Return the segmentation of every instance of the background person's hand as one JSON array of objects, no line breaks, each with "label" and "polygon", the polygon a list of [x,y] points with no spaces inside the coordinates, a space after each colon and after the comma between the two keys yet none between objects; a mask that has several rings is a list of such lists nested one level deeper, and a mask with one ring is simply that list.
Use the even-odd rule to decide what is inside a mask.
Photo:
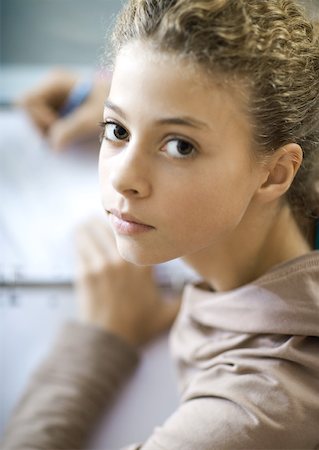
[{"label": "background person's hand", "polygon": [[42,84],[19,100],[18,104],[26,109],[40,131],[47,137],[50,144],[53,148],[58,150],[85,139],[93,137],[97,138],[99,134],[98,122],[102,120],[103,114],[103,105],[108,93],[110,82],[110,77],[99,77],[97,76],[92,79],[92,88],[89,95],[83,103],[67,115],[61,117],[60,112],[65,104],[72,89],[79,80],[79,76],[67,71],[61,70],[56,70],[45,79]]},{"label": "background person's hand", "polygon": [[152,268],[139,266],[124,261],[118,252],[112,230],[106,222],[101,220],[94,220],[80,228],[77,234],[77,243],[79,263],[77,282],[77,291],[80,309],[80,318],[84,321],[101,327],[105,330],[119,336],[132,345],[138,345],[145,344],[158,334],[168,328],[174,320],[178,312],[180,301],[180,296],[173,295],[169,298],[164,298],[162,293],[154,281]]}]

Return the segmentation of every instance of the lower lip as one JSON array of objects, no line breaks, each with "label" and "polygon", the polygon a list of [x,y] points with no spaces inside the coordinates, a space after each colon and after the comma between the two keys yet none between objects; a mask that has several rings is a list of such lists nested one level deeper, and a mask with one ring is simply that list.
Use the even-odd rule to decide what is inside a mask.
[{"label": "lower lip", "polygon": [[154,230],[154,227],[147,225],[126,221],[119,218],[111,214],[110,217],[112,224],[117,232],[120,234],[125,235],[133,235],[147,232],[148,231]]}]

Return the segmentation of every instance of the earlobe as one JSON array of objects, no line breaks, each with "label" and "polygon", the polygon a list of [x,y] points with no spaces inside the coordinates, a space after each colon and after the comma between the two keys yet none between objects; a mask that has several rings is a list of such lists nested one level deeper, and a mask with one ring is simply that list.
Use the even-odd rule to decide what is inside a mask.
[{"label": "earlobe", "polygon": [[297,172],[301,165],[303,157],[303,153],[301,147],[297,144],[291,143],[293,144],[288,144],[278,149],[267,162],[265,167],[266,169],[266,173],[258,190],[258,194],[262,197],[265,202],[267,202],[278,199],[288,191],[292,183]]}]

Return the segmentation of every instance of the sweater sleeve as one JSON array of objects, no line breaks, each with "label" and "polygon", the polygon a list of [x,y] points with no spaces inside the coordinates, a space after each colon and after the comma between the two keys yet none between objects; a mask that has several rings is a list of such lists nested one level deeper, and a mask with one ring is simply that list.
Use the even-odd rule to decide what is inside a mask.
[{"label": "sweater sleeve", "polygon": [[[135,445],[129,446],[121,450],[247,450],[302,450],[319,449],[319,441],[316,423],[305,410],[303,420],[298,421],[295,415],[290,416],[290,409],[286,407],[286,417],[281,417],[281,421],[264,414],[262,407],[256,407],[255,411],[247,409],[225,398],[211,397],[202,397],[186,401],[168,418],[162,426],[157,427],[142,446]],[[275,405],[279,405],[282,399],[278,399]]]},{"label": "sweater sleeve", "polygon": [[74,322],[68,322],[62,329],[49,355],[33,375],[23,396],[15,409],[5,432],[3,440],[0,446],[2,450],[79,449],[84,447],[94,425],[107,405],[118,390],[120,385],[137,364],[137,352],[119,338],[95,327]]},{"label": "sweater sleeve", "polygon": [[[162,425],[154,430],[144,444],[127,446],[125,450],[224,450],[287,449],[294,450],[319,448],[317,426],[319,415],[317,404],[318,382],[317,372],[313,370],[306,373],[296,363],[258,356],[251,367],[230,365],[223,361],[218,370],[219,376],[212,385],[212,376],[207,367],[204,373],[207,382],[201,381],[201,392],[186,399]],[[63,329],[51,353],[34,375],[9,424],[1,448],[3,450],[76,450],[84,447],[91,431],[101,412],[130,370],[134,369],[137,359],[136,353],[120,339],[92,327],[71,323]],[[309,353],[313,345],[317,350],[317,344],[311,341]],[[137,413],[144,413],[141,408]],[[210,391],[213,387],[215,394]]]}]

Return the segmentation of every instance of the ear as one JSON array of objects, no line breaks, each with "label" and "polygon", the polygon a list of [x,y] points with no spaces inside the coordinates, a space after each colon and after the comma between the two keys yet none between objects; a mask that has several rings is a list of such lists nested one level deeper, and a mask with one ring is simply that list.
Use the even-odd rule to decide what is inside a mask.
[{"label": "ear", "polygon": [[260,186],[257,192],[259,196],[266,203],[277,199],[284,195],[289,189],[299,168],[300,168],[303,158],[303,153],[301,148],[298,144],[292,143],[279,148],[266,162],[265,166],[264,176]]}]

